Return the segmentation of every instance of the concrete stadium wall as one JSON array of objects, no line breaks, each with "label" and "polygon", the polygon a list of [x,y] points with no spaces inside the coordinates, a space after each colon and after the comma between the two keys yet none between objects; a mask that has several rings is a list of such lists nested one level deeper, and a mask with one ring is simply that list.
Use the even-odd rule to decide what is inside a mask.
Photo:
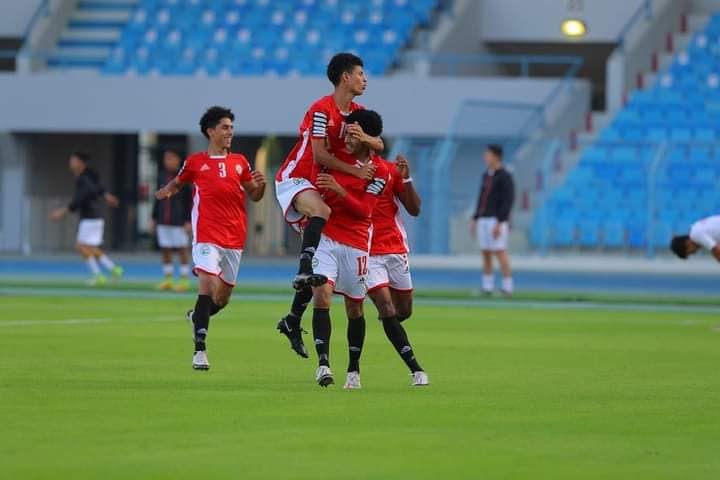
[{"label": "concrete stadium wall", "polygon": [[502,42],[564,42],[568,41],[561,33],[560,26],[563,19],[576,18],[584,20],[588,27],[586,36],[572,42],[615,42],[626,21],[640,6],[645,0],[484,0],[483,7],[479,12],[481,25],[479,32],[483,41]]},{"label": "concrete stadium wall", "polygon": [[43,0],[0,0],[0,29],[0,37],[22,37],[26,28],[30,21],[33,14]]},{"label": "concrete stadium wall", "polygon": [[[71,73],[48,72],[40,74],[0,74],[0,89],[3,93],[3,113],[0,117],[0,131],[31,132],[96,132],[129,133],[144,130],[173,133],[196,133],[197,121],[202,111],[212,104],[228,105],[238,113],[237,130],[239,135],[296,135],[300,120],[311,101],[331,91],[326,79],[230,78],[224,79],[137,77],[106,77],[84,72]],[[364,105],[378,110],[384,117],[387,135],[442,136],[447,132],[454,113],[462,101],[469,98],[502,101],[541,103],[557,84],[558,79],[508,78],[503,77],[469,78],[423,78],[398,76],[389,78],[370,79],[368,92],[359,99]]]}]

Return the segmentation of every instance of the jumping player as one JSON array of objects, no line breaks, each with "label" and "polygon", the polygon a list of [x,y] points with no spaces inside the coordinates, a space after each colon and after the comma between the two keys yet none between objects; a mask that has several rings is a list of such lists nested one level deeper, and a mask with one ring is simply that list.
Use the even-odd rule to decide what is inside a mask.
[{"label": "jumping player", "polygon": [[[332,212],[322,234],[314,261],[315,271],[327,278],[327,283],[313,288],[313,334],[319,365],[316,371],[316,382],[324,387],[334,383],[329,361],[329,347],[331,331],[330,309],[332,293],[344,295],[348,324],[349,362],[348,371],[359,372],[359,362],[365,335],[365,320],[363,314],[363,301],[367,292],[368,259],[370,238],[372,232],[371,213],[389,179],[389,172],[383,164],[378,163],[370,148],[348,133],[346,137],[346,149],[357,160],[359,167],[372,163],[377,167],[373,178],[370,182],[342,172],[318,173],[316,183]],[[348,122],[358,122],[366,133],[378,137],[382,131],[382,120],[376,112],[365,110],[356,110],[348,116]]]},{"label": "jumping player", "polygon": [[[412,297],[413,287],[408,258],[409,249],[406,232],[398,212],[400,202],[411,216],[418,216],[420,212],[421,200],[413,184],[408,161],[404,156],[398,156],[394,164],[378,158],[391,173],[389,185],[381,195],[372,213],[373,234],[370,250],[368,282],[368,293],[376,307],[386,335],[411,371],[413,387],[429,385],[428,375],[423,371],[414,356],[406,332],[401,323],[412,315]],[[360,388],[359,372],[348,372],[346,384],[346,388]]]},{"label": "jumping player", "polygon": [[98,174],[88,166],[89,157],[86,153],[76,152],[69,157],[69,169],[75,178],[75,192],[72,200],[67,206],[56,209],[50,215],[50,219],[54,221],[61,220],[68,212],[77,213],[80,218],[76,240],[76,247],[78,251],[85,260],[92,276],[88,284],[94,286],[101,286],[107,283],[107,277],[101,272],[101,266],[107,270],[114,279],[122,276],[123,268],[115,264],[100,248],[103,242],[104,228],[104,221],[101,210],[101,200],[105,201],[110,207],[117,207],[119,203],[117,197],[106,191],[100,182]]},{"label": "jumping player", "polygon": [[208,370],[210,366],[206,351],[206,342],[210,317],[226,306],[229,301],[235,283],[246,238],[247,221],[246,195],[256,202],[263,198],[266,182],[264,175],[258,171],[252,171],[249,163],[243,155],[230,152],[234,128],[234,114],[227,108],[213,106],[200,119],[200,130],[209,141],[207,152],[196,153],[187,158],[178,175],[155,194],[158,199],[167,198],[177,193],[185,184],[194,183],[192,216],[194,273],[198,276],[198,295],[194,309],[188,312],[188,319],[192,321],[195,346],[192,362],[193,369]]},{"label": "jumping player", "polygon": [[307,352],[303,344],[299,324],[301,316],[312,297],[311,287],[323,284],[326,280],[323,276],[313,273],[312,259],[317,249],[323,228],[330,215],[330,208],[323,200],[310,178],[315,164],[365,180],[373,178],[374,164],[367,164],[357,169],[354,160],[344,150],[346,133],[375,151],[383,151],[384,144],[381,138],[367,134],[360,126],[346,120],[350,113],[363,107],[353,101],[355,97],[362,95],[367,86],[362,59],[350,53],[338,53],[330,61],[327,68],[327,76],[334,87],[334,92],[314,102],[307,111],[300,126],[300,138],[277,173],[275,180],[276,196],[287,223],[299,232],[302,223],[302,243],[298,270],[292,285],[297,291],[294,297],[290,313],[278,323],[277,329],[289,338],[291,346],[299,355],[307,358]]},{"label": "jumping player", "polygon": [[700,220],[692,225],[690,230],[689,235],[682,235],[673,237],[670,246],[672,252],[682,259],[686,259],[691,255],[696,253],[701,247],[708,250],[719,263],[720,261],[720,215],[716,215]]}]

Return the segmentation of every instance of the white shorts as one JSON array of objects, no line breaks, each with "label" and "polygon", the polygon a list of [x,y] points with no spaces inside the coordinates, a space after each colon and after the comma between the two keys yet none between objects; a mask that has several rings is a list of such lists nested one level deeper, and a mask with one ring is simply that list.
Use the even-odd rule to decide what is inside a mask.
[{"label": "white shorts", "polygon": [[384,287],[388,287],[393,290],[404,292],[412,291],[413,287],[408,256],[407,254],[389,254],[385,255],[374,255],[369,257],[368,291],[372,292]]},{"label": "white shorts", "polygon": [[319,245],[313,260],[313,269],[314,273],[325,275],[328,279],[328,283],[334,287],[334,292],[345,296],[353,300],[362,301],[367,295],[368,252],[342,244],[322,235]]},{"label": "white shorts", "polygon": [[184,248],[188,246],[190,242],[189,236],[186,230],[183,226],[162,225],[158,225],[156,233],[158,244],[161,248]]},{"label": "white shorts", "polygon": [[104,225],[104,219],[80,219],[78,226],[78,230],[76,240],[77,244],[96,247],[101,245],[103,243]]},{"label": "white shorts", "polygon": [[217,276],[225,283],[230,286],[235,286],[243,251],[240,249],[231,249],[225,248],[209,243],[196,243],[192,249],[192,254],[194,265],[193,272],[197,275],[199,271],[212,275]]},{"label": "white shorts", "polygon": [[275,182],[276,190],[276,197],[284,216],[285,221],[294,228],[299,231],[298,224],[304,220],[305,216],[295,210],[293,203],[298,194],[306,190],[316,190],[316,187],[308,180],[304,178],[289,178],[289,179]]},{"label": "white shorts", "polygon": [[485,218],[479,218],[477,222],[476,232],[478,245],[481,250],[486,251],[503,251],[507,250],[508,246],[509,227],[507,221],[500,224],[500,234],[496,239],[493,235],[493,229],[497,223],[497,219],[493,217],[487,217]]}]

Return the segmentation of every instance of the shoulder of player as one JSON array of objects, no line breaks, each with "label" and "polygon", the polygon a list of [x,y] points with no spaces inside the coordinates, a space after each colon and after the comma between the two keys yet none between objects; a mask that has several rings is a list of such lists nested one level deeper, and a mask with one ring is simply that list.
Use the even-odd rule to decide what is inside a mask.
[{"label": "shoulder of player", "polygon": [[185,163],[188,164],[194,163],[198,161],[201,161],[207,159],[207,152],[201,151],[200,152],[196,152],[191,154],[185,159]]},{"label": "shoulder of player", "polygon": [[363,105],[355,102],[351,102],[351,111],[358,110],[364,110],[366,107]]},{"label": "shoulder of player", "polygon": [[378,155],[373,156],[373,162],[377,164],[378,166],[376,173],[380,173],[384,176],[390,177],[395,171],[395,164],[389,161]]},{"label": "shoulder of player", "polygon": [[331,95],[326,96],[322,97],[312,103],[308,109],[308,113],[312,113],[318,111],[330,111],[334,105],[334,101]]}]

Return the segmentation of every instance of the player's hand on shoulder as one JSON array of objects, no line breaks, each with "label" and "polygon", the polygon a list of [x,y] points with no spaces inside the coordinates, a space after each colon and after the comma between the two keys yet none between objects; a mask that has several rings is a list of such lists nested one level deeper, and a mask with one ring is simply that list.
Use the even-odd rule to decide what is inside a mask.
[{"label": "player's hand on shoulder", "polygon": [[406,179],[410,177],[410,167],[407,158],[400,154],[396,156],[396,167],[399,173],[402,175],[403,179]]},{"label": "player's hand on shoulder", "polygon": [[345,196],[346,193],[343,187],[338,184],[338,183],[332,175],[327,173],[318,173],[315,184],[318,188],[332,191],[341,196]]}]

